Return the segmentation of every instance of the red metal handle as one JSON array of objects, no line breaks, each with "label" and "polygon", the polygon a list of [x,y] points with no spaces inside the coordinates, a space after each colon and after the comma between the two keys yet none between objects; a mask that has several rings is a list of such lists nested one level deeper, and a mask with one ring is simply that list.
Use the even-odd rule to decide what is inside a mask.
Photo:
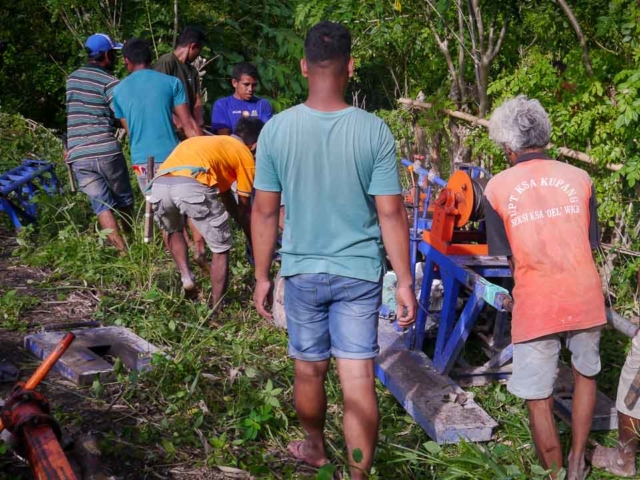
[{"label": "red metal handle", "polygon": [[[76,337],[73,333],[69,332],[58,342],[51,353],[49,354],[25,384],[25,390],[34,390],[48,374]],[[0,432],[4,429],[4,425],[0,419]]]}]

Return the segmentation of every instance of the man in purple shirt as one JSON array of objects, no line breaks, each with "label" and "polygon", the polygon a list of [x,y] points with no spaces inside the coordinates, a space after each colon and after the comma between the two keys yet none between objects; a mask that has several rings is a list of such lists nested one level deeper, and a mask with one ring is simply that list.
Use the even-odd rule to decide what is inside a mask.
[{"label": "man in purple shirt", "polygon": [[246,62],[241,62],[234,67],[232,75],[232,84],[235,90],[233,95],[217,100],[214,104],[211,121],[211,130],[220,135],[231,135],[239,119],[243,117],[256,117],[266,123],[273,115],[272,107],[268,101],[254,96],[259,77],[257,69],[254,65]]}]

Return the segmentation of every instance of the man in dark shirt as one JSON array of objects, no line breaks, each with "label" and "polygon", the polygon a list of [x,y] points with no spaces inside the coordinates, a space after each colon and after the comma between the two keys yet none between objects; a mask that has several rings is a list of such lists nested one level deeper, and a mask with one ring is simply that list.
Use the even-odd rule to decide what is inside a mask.
[{"label": "man in dark shirt", "polygon": [[[188,26],[183,29],[178,38],[176,48],[173,52],[166,54],[159,58],[153,68],[159,72],[176,77],[181,80],[187,94],[190,111],[198,127],[202,128],[204,124],[204,114],[200,91],[199,72],[192,64],[199,55],[205,43],[205,36],[203,30],[194,26]],[[195,253],[195,260],[206,275],[209,269],[206,259],[206,242],[189,219],[189,226],[192,234]],[[182,123],[174,113],[173,121],[178,131],[178,136],[180,140],[186,139]],[[188,241],[188,235],[184,238]]]},{"label": "man in dark shirt", "polygon": [[67,118],[67,140],[66,161],[71,164],[77,179],[80,190],[89,197],[94,212],[98,217],[101,228],[111,232],[107,236],[112,245],[121,251],[126,248],[113,212],[114,207],[130,216],[133,204],[133,196],[125,160],[120,143],[114,136],[118,125],[113,112],[113,92],[119,81],[112,73],[116,62],[116,50],[122,49],[122,44],[114,43],[106,34],[96,34],[88,37],[85,47],[88,57],[88,63],[71,74],[67,79],[66,92]]},{"label": "man in dark shirt", "polygon": [[234,67],[232,77],[232,84],[234,88],[234,94],[216,101],[213,108],[211,123],[211,130],[221,135],[228,135],[233,132],[238,121],[244,117],[256,117],[266,123],[273,115],[272,107],[266,99],[260,99],[254,95],[258,82],[259,77],[257,69],[254,65],[246,62],[241,62]]},{"label": "man in dark shirt", "polygon": [[[154,70],[169,75],[176,77],[181,80],[187,94],[191,112],[197,123],[201,128],[204,123],[204,116],[200,90],[199,73],[192,63],[199,55],[204,45],[205,39],[204,33],[199,27],[187,26],[182,31],[178,38],[176,49],[172,52],[164,55],[159,58],[154,66]],[[180,121],[174,116],[174,121],[179,130],[181,128]]]}]

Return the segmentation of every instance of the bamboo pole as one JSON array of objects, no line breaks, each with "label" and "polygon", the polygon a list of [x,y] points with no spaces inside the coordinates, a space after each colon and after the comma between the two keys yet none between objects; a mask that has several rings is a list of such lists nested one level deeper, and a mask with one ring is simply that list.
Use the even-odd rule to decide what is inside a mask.
[{"label": "bamboo pole", "polygon": [[[443,109],[445,114],[454,118],[463,120],[474,125],[479,125],[488,128],[489,124],[488,120],[463,112],[456,111],[448,109]],[[560,155],[569,158],[593,165],[597,165],[597,160],[585,153],[570,149],[571,148],[559,146],[557,150]],[[411,100],[412,99],[400,98],[398,102],[409,107],[427,110],[433,108],[432,104],[428,103]],[[619,164],[607,164],[606,168],[612,171],[619,171],[623,166]],[[549,144],[546,148],[553,148],[554,144]]]}]

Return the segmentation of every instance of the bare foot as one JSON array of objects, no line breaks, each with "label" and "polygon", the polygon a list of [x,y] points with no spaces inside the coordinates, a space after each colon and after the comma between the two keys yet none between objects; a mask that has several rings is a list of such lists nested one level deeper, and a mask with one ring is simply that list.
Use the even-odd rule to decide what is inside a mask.
[{"label": "bare foot", "polygon": [[568,461],[567,480],[586,480],[589,473],[590,469],[586,464],[584,456],[578,459],[574,459],[570,452]]},{"label": "bare foot", "polygon": [[318,469],[328,463],[324,450],[324,447],[316,448],[312,447],[307,441],[296,441],[288,444],[287,449],[296,459]]},{"label": "bare foot", "polygon": [[593,452],[593,455],[591,461],[593,467],[605,470],[608,472],[621,477],[635,477],[636,473],[635,460],[635,456],[631,457],[630,461],[625,459],[618,448],[608,448],[601,446],[597,446]]},{"label": "bare foot", "polygon": [[192,275],[188,277],[184,277],[181,279],[185,296],[185,298],[189,299],[193,299],[197,298],[198,294],[198,290],[197,285]]},{"label": "bare foot", "polygon": [[203,274],[204,278],[209,278],[210,270],[209,262],[207,261],[206,256],[194,256],[194,261],[201,270],[202,274]]}]

